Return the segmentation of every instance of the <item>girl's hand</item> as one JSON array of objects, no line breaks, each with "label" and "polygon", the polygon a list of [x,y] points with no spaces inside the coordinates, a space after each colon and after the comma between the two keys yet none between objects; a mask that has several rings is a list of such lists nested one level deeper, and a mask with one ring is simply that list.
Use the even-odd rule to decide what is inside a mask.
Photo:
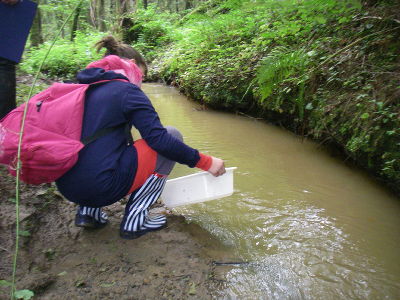
[{"label": "girl's hand", "polygon": [[208,172],[212,174],[213,176],[217,177],[224,174],[226,172],[223,160],[215,157],[212,157],[212,162],[211,166],[208,170]]}]

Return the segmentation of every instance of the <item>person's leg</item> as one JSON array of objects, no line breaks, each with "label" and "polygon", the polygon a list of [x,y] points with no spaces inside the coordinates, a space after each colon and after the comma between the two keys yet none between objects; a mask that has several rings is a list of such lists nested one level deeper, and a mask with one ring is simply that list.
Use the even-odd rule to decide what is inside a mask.
[{"label": "person's leg", "polygon": [[12,62],[6,59],[0,58],[0,120],[13,109],[16,107],[16,82],[15,67],[15,63]]},{"label": "person's leg", "polygon": [[79,227],[90,228],[100,228],[105,226],[108,222],[108,218],[107,214],[103,212],[101,207],[97,207],[97,208],[79,205],[77,209],[77,211],[75,219],[75,225]]},{"label": "person's leg", "polygon": [[[132,193],[125,209],[125,214],[120,226],[120,234],[122,238],[131,239],[137,238],[146,233],[164,228],[167,222],[166,217],[162,215],[148,216],[148,210],[151,205],[155,203],[161,194],[165,184],[167,177],[173,169],[175,162],[168,159],[157,153],[157,159],[155,172],[149,176],[145,183],[136,191]],[[171,134],[182,141],[182,136],[176,128],[167,126],[166,128],[170,134]]]},{"label": "person's leg", "polygon": [[155,173],[150,176],[142,187],[133,193],[131,195],[125,209],[124,217],[121,223],[120,232],[120,236],[127,239],[133,239],[139,237],[145,233],[163,228],[166,224],[166,220],[163,215],[163,220],[148,218],[148,210],[151,205],[156,202],[162,191],[167,177]]},{"label": "person's leg", "polygon": [[[155,172],[167,176],[170,174],[174,167],[176,162],[168,159],[163,156],[159,154],[158,153],[157,158],[156,167]],[[165,128],[166,128],[169,134],[170,134],[181,141],[183,141],[183,138],[181,133],[174,127],[170,126],[166,126]]]}]

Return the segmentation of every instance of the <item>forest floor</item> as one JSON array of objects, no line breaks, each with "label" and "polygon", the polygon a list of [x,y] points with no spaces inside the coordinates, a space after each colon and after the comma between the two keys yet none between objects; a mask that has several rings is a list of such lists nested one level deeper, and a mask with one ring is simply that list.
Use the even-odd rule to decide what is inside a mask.
[{"label": "forest floor", "polygon": [[[74,204],[67,201],[60,195],[53,184],[46,184],[38,186],[30,186],[22,184],[20,198],[20,249],[17,268],[17,289],[29,289],[35,293],[34,299],[212,299],[214,294],[223,283],[224,270],[213,265],[212,261],[222,259],[219,242],[207,232],[195,224],[187,224],[182,216],[169,216],[167,229],[147,234],[135,240],[124,240],[119,237],[119,225],[124,209],[123,203],[117,203],[105,209],[110,218],[110,224],[99,230],[89,230],[76,227],[74,221],[76,208]],[[10,281],[12,270],[12,259],[15,243],[15,179],[7,174],[4,167],[0,167],[0,279]],[[9,299],[9,287],[0,286],[0,299]]]}]

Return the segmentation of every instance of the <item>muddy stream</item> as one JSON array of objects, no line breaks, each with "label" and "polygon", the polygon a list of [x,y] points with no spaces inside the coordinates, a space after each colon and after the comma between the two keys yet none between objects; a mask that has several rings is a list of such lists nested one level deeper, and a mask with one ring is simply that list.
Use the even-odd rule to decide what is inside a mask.
[{"label": "muddy stream", "polygon": [[[226,113],[205,110],[199,105],[188,100],[172,88],[156,84],[145,84],[144,91],[148,94],[159,114],[164,125],[173,125],[180,129],[187,143],[203,152],[226,159],[226,165],[238,167],[235,174],[235,194],[229,197],[201,204],[190,205],[176,210],[188,220],[207,230],[225,246],[219,249],[232,259],[233,265],[225,266],[226,284],[218,293],[218,298],[225,299],[400,299],[400,201],[364,173],[343,163],[340,159],[333,157],[315,143],[300,138],[286,131],[253,119]],[[177,165],[171,177],[179,177],[196,171]]]}]

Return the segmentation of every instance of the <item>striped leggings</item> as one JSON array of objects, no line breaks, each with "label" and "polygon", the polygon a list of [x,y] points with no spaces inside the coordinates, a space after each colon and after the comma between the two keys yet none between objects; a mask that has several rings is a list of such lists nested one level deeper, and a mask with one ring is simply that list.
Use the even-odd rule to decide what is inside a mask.
[{"label": "striped leggings", "polygon": [[[166,221],[166,216],[156,216],[150,217],[148,214],[149,207],[157,201],[163,190],[167,177],[173,169],[175,162],[168,159],[159,154],[158,153],[155,172],[148,177],[144,184],[130,195],[129,200],[125,208],[125,213],[121,225],[121,230],[126,231],[137,231],[145,229],[153,229],[165,225]],[[168,132],[176,138],[183,140],[182,136],[178,130],[173,127],[168,126],[166,128]],[[101,217],[104,217],[104,213],[100,214],[101,208],[91,217],[99,217],[98,221],[101,221]],[[92,210],[82,210],[87,207],[80,206],[80,211],[90,212]]]},{"label": "striped leggings", "polygon": [[152,218],[148,217],[148,209],[159,197],[164,187],[167,178],[168,177],[155,173],[150,176],[142,187],[131,195],[125,209],[124,217],[121,223],[121,230],[126,231],[137,231],[145,229],[161,227],[167,222],[165,216],[158,216]]}]

